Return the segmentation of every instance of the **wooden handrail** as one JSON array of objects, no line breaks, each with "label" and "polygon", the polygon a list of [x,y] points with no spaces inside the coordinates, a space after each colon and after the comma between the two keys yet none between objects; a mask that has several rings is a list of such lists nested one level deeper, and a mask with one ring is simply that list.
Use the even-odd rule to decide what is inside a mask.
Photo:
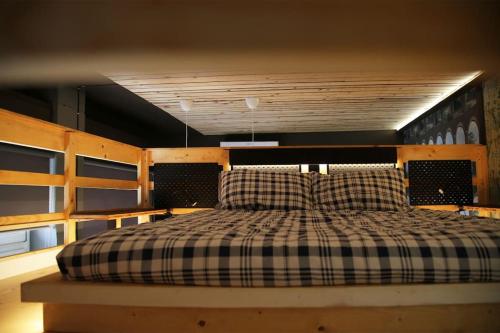
[{"label": "wooden handrail", "polygon": [[59,212],[57,213],[50,213],[32,214],[24,215],[4,216],[0,216],[0,226],[17,225],[21,225],[28,224],[36,222],[46,222],[46,224],[51,224],[50,221],[55,221],[64,220],[65,216],[63,212]]},{"label": "wooden handrail", "polygon": [[[53,223],[65,223],[65,244],[76,240],[76,221],[69,216],[75,211],[76,193],[76,187],[129,190],[138,190],[138,207],[149,207],[149,196],[148,153],[141,148],[80,131],[5,110],[0,108],[0,142],[59,152],[64,153],[65,167],[64,175],[55,175],[40,173],[5,170],[0,170],[0,184],[15,185],[56,186],[64,186],[64,212],[8,216],[0,216],[0,230],[10,230],[47,225]],[[76,176],[76,156],[82,156],[138,166],[138,180],[124,180]],[[140,221],[144,222],[144,218],[140,217]]]},{"label": "wooden handrail", "polygon": [[139,186],[138,182],[130,180],[110,179],[90,177],[77,176],[75,179],[75,187],[86,188],[112,189],[131,190],[137,190]]},{"label": "wooden handrail", "polygon": [[[62,221],[66,224],[65,243],[76,240],[76,221],[70,217],[75,211],[76,187],[83,187],[131,190],[138,190],[138,207],[150,207],[149,193],[153,185],[149,179],[149,166],[155,163],[220,163],[227,171],[229,167],[229,150],[238,148],[207,147],[203,148],[160,148],[144,149],[112,140],[0,109],[0,142],[8,143],[65,153],[65,176],[18,171],[0,170],[0,184],[48,186],[64,186],[65,191],[64,202],[65,212],[0,217],[0,230],[24,225],[28,227],[34,223],[49,224],[53,221]],[[482,145],[441,145],[437,146],[407,145],[318,145],[314,146],[294,146],[259,148],[255,149],[321,148],[396,147],[398,157],[398,167],[408,160],[425,159],[469,159],[476,162],[476,176],[473,181],[477,185],[480,204],[488,201],[487,183],[488,185],[486,147]],[[76,176],[76,156],[84,156],[123,163],[137,166],[137,180],[121,180]]]},{"label": "wooden handrail", "polygon": [[64,175],[57,175],[41,173],[4,170],[0,170],[0,184],[5,185],[21,185],[44,186],[64,186]]}]

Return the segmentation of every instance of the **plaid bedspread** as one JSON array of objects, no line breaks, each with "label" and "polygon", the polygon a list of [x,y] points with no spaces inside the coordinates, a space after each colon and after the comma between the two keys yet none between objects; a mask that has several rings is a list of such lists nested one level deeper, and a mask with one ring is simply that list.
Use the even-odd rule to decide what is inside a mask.
[{"label": "plaid bedspread", "polygon": [[115,281],[180,285],[264,287],[291,286],[322,286],[352,284],[475,282],[500,281],[500,221],[496,220],[461,216],[453,213],[414,209],[398,212],[376,211],[311,211],[297,210],[289,211],[267,210],[259,211],[223,210],[203,211],[154,223],[148,223],[106,232],[68,245],[58,254],[57,259],[61,272],[69,279]]}]

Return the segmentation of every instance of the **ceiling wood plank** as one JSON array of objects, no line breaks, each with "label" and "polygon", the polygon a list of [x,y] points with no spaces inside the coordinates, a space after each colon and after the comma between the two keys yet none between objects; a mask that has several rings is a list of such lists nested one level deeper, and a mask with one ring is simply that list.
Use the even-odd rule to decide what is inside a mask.
[{"label": "ceiling wood plank", "polygon": [[[397,125],[431,102],[444,97],[451,91],[460,87],[463,82],[464,77],[471,76],[472,72],[445,72],[441,73],[409,72],[395,72],[295,73],[256,73],[234,72],[154,73],[108,73],[107,75],[114,81],[169,113],[181,121],[185,121],[185,115],[179,105],[181,99],[190,99],[195,103],[189,114],[189,125],[204,134],[229,134],[250,133],[252,118],[256,132],[264,133],[375,130],[395,129]],[[249,96],[260,97],[259,107],[252,115],[245,105],[244,98]]]}]

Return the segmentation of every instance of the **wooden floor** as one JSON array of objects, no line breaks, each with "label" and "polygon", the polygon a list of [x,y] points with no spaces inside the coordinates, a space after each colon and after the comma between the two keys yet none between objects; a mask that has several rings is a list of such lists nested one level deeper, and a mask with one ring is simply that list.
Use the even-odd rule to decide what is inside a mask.
[{"label": "wooden floor", "polygon": [[57,271],[57,266],[43,269],[20,275],[6,279],[0,280],[0,332],[11,333],[15,333],[19,332],[26,333],[43,333],[42,310],[43,305],[40,303],[21,303],[20,298],[20,284],[27,281],[52,273]]}]

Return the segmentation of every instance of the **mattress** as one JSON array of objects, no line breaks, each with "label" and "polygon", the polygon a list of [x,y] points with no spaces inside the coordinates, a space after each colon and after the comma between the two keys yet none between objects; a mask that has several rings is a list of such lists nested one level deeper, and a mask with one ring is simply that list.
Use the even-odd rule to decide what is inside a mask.
[{"label": "mattress", "polygon": [[212,210],[183,215],[154,223],[148,223],[110,231],[67,245],[56,257],[61,272],[67,279],[183,285],[251,287],[325,286],[354,284],[446,283],[461,282],[481,282],[500,281],[500,220],[463,216],[453,213],[411,208],[403,211],[372,211],[268,210],[256,211],[234,210]]}]

